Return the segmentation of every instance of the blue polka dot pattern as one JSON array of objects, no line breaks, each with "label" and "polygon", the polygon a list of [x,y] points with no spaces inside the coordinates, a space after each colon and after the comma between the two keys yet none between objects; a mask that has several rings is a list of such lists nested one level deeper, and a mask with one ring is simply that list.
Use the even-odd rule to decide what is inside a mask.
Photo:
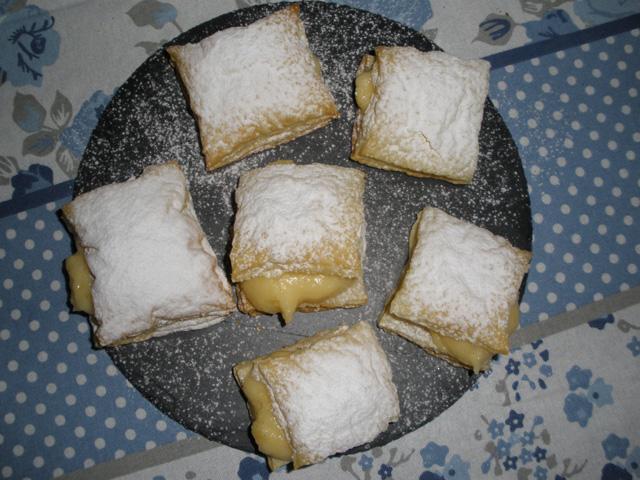
[{"label": "blue polka dot pattern", "polygon": [[69,313],[65,279],[62,272],[62,263],[71,250],[71,241],[55,212],[60,204],[50,204],[0,220],[0,290],[0,314],[3,320],[0,329],[0,399],[4,414],[0,421],[0,470],[4,478],[10,477],[49,478],[116,458],[192,435],[169,419],[144,400],[117,370],[105,352],[91,349],[89,326],[86,317]]},{"label": "blue polka dot pattern", "polygon": [[520,150],[530,190],[534,230],[534,255],[522,307],[522,323],[528,324],[592,302],[637,285],[640,255],[638,207],[640,203],[640,101],[638,94],[640,75],[640,45],[638,30],[493,71],[491,95],[508,125]]}]

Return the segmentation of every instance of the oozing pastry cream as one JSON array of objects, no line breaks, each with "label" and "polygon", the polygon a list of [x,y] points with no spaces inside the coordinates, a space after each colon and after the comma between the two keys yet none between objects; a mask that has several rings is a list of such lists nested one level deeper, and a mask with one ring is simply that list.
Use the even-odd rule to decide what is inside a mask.
[{"label": "oozing pastry cream", "polygon": [[267,355],[239,363],[233,369],[234,376],[248,401],[252,422],[251,431],[260,451],[268,457],[270,469],[291,462],[295,468],[319,462],[336,453],[342,452],[372,440],[399,416],[399,404],[396,389],[392,381],[390,365],[371,325],[364,321],[351,326],[342,326],[332,330],[325,330]]},{"label": "oozing pastry cream", "polygon": [[240,288],[251,304],[259,311],[272,314],[281,313],[286,324],[293,320],[293,315],[300,304],[321,302],[337,295],[345,290],[354,283],[354,279],[347,279],[329,275],[315,274],[286,273],[276,278],[258,277],[240,282]]},{"label": "oozing pastry cream", "polygon": [[93,282],[93,277],[86,262],[86,258],[80,249],[65,260],[65,269],[69,277],[70,301],[75,312],[84,312],[90,315],[94,313],[93,299],[91,293],[91,289]]},{"label": "oozing pastry cream", "polygon": [[292,451],[290,443],[275,417],[272,404],[267,386],[252,376],[247,376],[241,388],[247,399],[252,420],[251,433],[261,452],[266,455],[270,469],[274,470],[292,461]]},{"label": "oozing pastry cream", "polygon": [[[422,325],[422,329],[428,334],[435,347],[439,353],[458,363],[472,368],[475,373],[488,369],[491,358],[498,353],[509,353],[502,351],[496,351],[467,341],[456,339],[446,335],[442,335],[433,330]],[[516,304],[511,307],[507,326],[509,336],[518,328],[519,322],[519,306]],[[411,230],[409,240],[409,244],[410,254],[413,254],[417,238],[417,228],[418,224],[416,221]],[[385,315],[392,315],[387,309]],[[396,320],[402,321],[403,320],[396,317]]]},{"label": "oozing pastry cream", "polygon": [[231,255],[232,279],[238,286],[238,304],[241,311],[253,315],[260,313],[281,313],[286,323],[292,320],[295,311],[309,311],[359,306],[367,302],[362,269],[365,243],[364,207],[362,198],[364,189],[364,174],[358,170],[322,164],[298,165],[291,162],[276,161],[263,168],[254,169],[242,175],[236,193],[237,213],[235,219]]},{"label": "oozing pastry cream", "polygon": [[[393,316],[387,309],[380,321],[380,326],[389,331],[395,333],[408,339],[434,354],[442,357],[457,365],[464,366],[471,369],[476,373],[487,370],[494,355],[509,352],[497,351],[466,341],[439,334],[423,325],[415,323]],[[508,329],[510,335],[519,327],[519,308],[515,304],[510,310]]]},{"label": "oozing pastry cream", "polygon": [[397,289],[379,321],[380,327],[409,339],[431,353],[455,364],[465,366],[477,372],[488,368],[491,357],[498,353],[508,353],[508,337],[517,329],[519,321],[518,300],[519,286],[528,267],[530,253],[516,248],[503,239],[478,226],[455,218],[437,209],[428,207],[421,212],[410,234],[410,259]]},{"label": "oozing pastry cream", "polygon": [[438,51],[424,52],[411,47],[381,46],[375,48],[374,55],[364,55],[357,71],[355,95],[358,108],[352,136],[351,159],[377,168],[400,171],[414,176],[439,178],[455,183],[471,183],[477,165],[479,148],[479,135],[488,88],[489,64],[482,60],[462,60]]},{"label": "oozing pastry cream", "polygon": [[372,77],[372,66],[366,66],[357,76],[355,82],[355,98],[359,109],[366,110],[371,100],[374,88]]},{"label": "oozing pastry cream", "polygon": [[74,236],[78,252],[67,259],[65,265],[69,275],[72,307],[78,311],[84,311],[90,315],[96,345],[100,347],[134,342],[180,330],[190,330],[218,323],[234,309],[231,290],[196,216],[183,172],[175,161],[147,167],[139,177],[128,181],[104,186],[80,195],[62,209],[63,216]]},{"label": "oozing pastry cream", "polygon": [[476,373],[487,368],[490,360],[494,353],[483,348],[465,341],[456,340],[450,337],[442,336],[429,329],[428,331],[434,343],[439,351],[460,363],[471,367]]}]

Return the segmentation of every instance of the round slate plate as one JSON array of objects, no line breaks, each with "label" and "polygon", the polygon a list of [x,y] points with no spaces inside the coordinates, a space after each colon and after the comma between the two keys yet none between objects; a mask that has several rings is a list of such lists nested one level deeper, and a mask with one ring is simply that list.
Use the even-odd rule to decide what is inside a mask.
[{"label": "round slate plate", "polygon": [[[339,104],[341,117],[328,126],[285,145],[255,155],[220,170],[205,172],[195,123],[180,84],[164,52],[159,50],[140,66],[115,95],[92,135],[78,174],[75,194],[140,174],[144,166],[176,158],[187,174],[196,210],[211,243],[226,271],[230,272],[228,256],[233,218],[233,192],[240,174],[278,159],[292,159],[299,163],[321,162],[365,170],[367,177],[365,200],[367,227],[367,252],[365,278],[370,298],[365,308],[296,315],[294,323],[283,327],[277,316],[250,317],[236,313],[220,324],[203,330],[178,333],[136,344],[107,349],[114,362],[140,392],[166,414],[188,428],[210,439],[248,451],[255,451],[249,432],[250,420],[246,406],[232,375],[233,364],[267,353],[317,331],[362,320],[375,323],[400,274],[407,257],[408,234],[418,212],[426,205],[436,206],[505,237],[520,248],[530,249],[531,237],[530,211],[526,183],[517,150],[505,125],[489,100],[486,104],[480,137],[481,150],[478,170],[471,185],[459,186],[365,167],[349,160],[351,130],[354,118],[353,81],[360,58],[378,45],[411,45],[426,51],[437,48],[421,34],[380,16],[342,6],[311,2],[302,4],[302,16],[312,50],[320,57],[326,79]],[[388,430],[360,450],[384,444],[418,428],[444,411],[472,385],[474,378],[469,372],[435,359],[404,339],[379,331],[379,338],[390,359],[401,402],[401,417]],[[189,30],[170,43],[179,44],[194,42],[225,28],[249,24],[283,5],[260,5],[222,16]]]}]

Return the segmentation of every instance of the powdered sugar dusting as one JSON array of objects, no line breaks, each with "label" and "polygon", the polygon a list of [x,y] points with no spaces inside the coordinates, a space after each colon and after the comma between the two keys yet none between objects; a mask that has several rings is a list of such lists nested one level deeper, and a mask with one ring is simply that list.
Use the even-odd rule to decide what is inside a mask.
[{"label": "powdered sugar dusting", "polygon": [[[338,274],[347,278],[356,278],[361,270],[364,219],[362,192],[364,188],[364,174],[357,170],[319,164],[304,165],[286,164],[273,164],[263,168],[250,171],[241,177],[236,193],[238,209],[235,221],[233,247],[231,254],[234,281],[241,281],[263,275],[281,275],[283,271],[317,273],[316,267],[327,264],[319,273]],[[334,272],[338,262],[343,267]]]},{"label": "powdered sugar dusting", "polygon": [[393,168],[404,168],[465,183],[472,177],[476,167],[478,152],[478,136],[484,103],[488,89],[489,63],[483,60],[462,60],[439,51],[423,52],[411,47],[378,47],[376,51],[376,64],[371,73],[374,91],[369,106],[363,111],[359,111],[355,129],[356,135],[354,153],[383,162]]},{"label": "powdered sugar dusting", "polygon": [[254,151],[283,135],[283,123],[291,128],[314,129],[335,115],[334,101],[318,72],[318,64],[308,47],[303,25],[298,16],[298,7],[294,5],[280,10],[247,26],[229,28],[215,33],[199,42],[169,47],[169,53],[176,63],[189,95],[191,106],[199,121],[202,144],[210,169],[238,159],[238,151],[262,138],[249,150]]},{"label": "powdered sugar dusting", "polygon": [[426,208],[420,215],[417,230],[417,241],[411,257],[408,270],[390,305],[390,310],[392,314],[427,326],[443,334],[471,342],[492,346],[496,331],[506,332],[510,306],[517,300],[521,280],[528,267],[528,259],[511,246],[506,240],[470,223],[459,220],[436,208]]},{"label": "powdered sugar dusting", "polygon": [[[141,392],[178,422],[210,438],[249,451],[255,451],[247,432],[250,421],[245,403],[230,372],[237,362],[268,353],[316,331],[364,320],[374,325],[399,277],[408,255],[408,233],[420,210],[429,204],[501,235],[520,248],[530,248],[531,231],[528,195],[517,150],[504,124],[490,102],[486,101],[481,131],[478,168],[471,184],[463,187],[365,167],[349,160],[354,113],[353,82],[360,59],[379,45],[412,45],[426,52],[433,47],[426,38],[408,28],[369,13],[327,3],[306,2],[301,5],[301,14],[311,49],[320,59],[325,80],[337,102],[342,116],[325,127],[285,145],[255,155],[211,173],[205,172],[196,125],[171,65],[162,51],[153,55],[116,93],[92,137],[79,171],[77,191],[84,191],[141,173],[143,166],[172,159],[179,161],[187,175],[197,215],[216,254],[229,273],[230,234],[235,214],[234,194],[240,174],[278,159],[291,159],[300,164],[325,163],[366,171],[366,186],[364,195],[367,251],[364,267],[369,303],[361,308],[296,315],[294,323],[283,327],[276,317],[263,316],[253,319],[238,313],[211,329],[177,334],[134,345],[109,350],[115,362]],[[473,380],[465,369],[458,369],[428,355],[418,347],[393,335],[378,331],[379,340],[389,359],[400,397],[401,417],[383,434],[359,449],[380,445],[413,430],[438,415],[467,390]],[[281,7],[264,5],[230,14],[204,24],[175,40],[177,44],[196,42],[222,28],[248,24]]]},{"label": "powdered sugar dusting", "polygon": [[[96,332],[99,344],[106,345],[158,329],[162,332],[162,322],[191,318],[183,323],[185,328],[202,327],[213,323],[197,317],[215,316],[214,324],[233,309],[231,290],[194,216],[184,177],[176,163],[148,168],[140,178],[117,184],[108,185],[80,196],[64,208],[65,215],[72,224],[90,269],[95,276],[92,293],[95,315],[100,325]],[[170,329],[179,329],[181,324],[175,323]]]},{"label": "powdered sugar dusting", "polygon": [[253,374],[268,387],[283,425],[291,440],[295,457],[300,458],[303,464],[319,462],[330,455],[372,440],[400,415],[396,388],[392,381],[390,366],[372,327],[367,322],[360,322],[350,327],[343,326],[331,331],[322,332],[298,348],[294,345],[287,349],[288,354],[253,361]]}]

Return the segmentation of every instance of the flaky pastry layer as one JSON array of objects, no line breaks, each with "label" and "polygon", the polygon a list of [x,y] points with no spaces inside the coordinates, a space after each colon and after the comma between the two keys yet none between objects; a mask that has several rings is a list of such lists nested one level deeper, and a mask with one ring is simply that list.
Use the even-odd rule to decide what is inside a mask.
[{"label": "flaky pastry layer", "polygon": [[235,309],[230,287],[197,219],[182,171],[176,162],[147,167],[139,178],[116,184],[104,186],[79,196],[61,210],[74,234],[77,248],[83,253],[93,279],[91,290],[94,312],[92,320],[96,343],[100,346],[127,343],[165,334],[178,330],[201,328],[221,321],[224,316]]},{"label": "flaky pastry layer", "polygon": [[247,172],[241,176],[236,193],[237,212],[234,225],[231,259],[233,281],[240,284],[238,291],[238,306],[241,311],[253,315],[259,314],[242,289],[242,282],[259,277],[276,278],[286,273],[332,276],[352,280],[352,285],[337,294],[318,302],[299,304],[296,310],[306,312],[337,308],[357,307],[367,302],[363,273],[363,262],[365,251],[365,225],[363,199],[364,185],[364,173],[358,170],[321,164],[299,165],[281,161]]},{"label": "flaky pastry layer", "polygon": [[398,335],[414,343],[432,355],[443,359],[456,366],[461,367],[468,368],[468,366],[463,364],[445,350],[440,349],[434,341],[428,329],[423,326],[415,324],[411,322],[397,318],[385,311],[379,319],[378,324],[381,328],[388,332]]},{"label": "flaky pastry layer", "polygon": [[358,109],[352,137],[352,159],[377,168],[401,171],[410,175],[443,179],[455,183],[470,183],[476,169],[479,150],[478,140],[488,88],[489,63],[482,60],[463,60],[437,51],[423,52],[411,47],[376,47],[374,56],[364,55],[357,74],[367,72],[371,75],[372,93],[366,109]]},{"label": "flaky pastry layer", "polygon": [[334,99],[323,80],[320,62],[311,51],[299,13],[300,5],[291,5],[245,27],[235,27],[220,31],[195,44],[168,47],[167,51],[178,72],[188,94],[191,108],[198,122],[202,148],[208,170],[215,169],[254,153],[294,139],[324,125],[339,115]]},{"label": "flaky pastry layer", "polygon": [[399,406],[396,388],[392,381],[391,369],[385,354],[379,344],[373,328],[363,321],[351,327],[343,326],[333,330],[326,330],[265,356],[237,364],[233,372],[241,387],[249,375],[268,387],[276,418],[292,447],[295,468],[321,461],[333,454],[344,451],[372,440],[399,416]]},{"label": "flaky pastry layer", "polygon": [[322,164],[299,165],[293,164],[273,163],[265,167],[252,170],[242,175],[236,193],[237,213],[235,219],[231,254],[232,278],[235,283],[261,276],[273,278],[286,272],[331,275],[343,278],[361,278],[364,252],[365,218],[362,196],[364,191],[364,173],[358,170]]},{"label": "flaky pastry layer", "polygon": [[506,240],[483,228],[451,216],[439,209],[427,207],[420,213],[413,231],[414,244],[406,270],[398,288],[388,306],[388,312],[399,319],[404,319],[444,336],[477,345],[495,353],[508,353],[511,327],[509,320],[512,307],[518,303],[519,288],[529,265],[531,253],[514,247]]}]

